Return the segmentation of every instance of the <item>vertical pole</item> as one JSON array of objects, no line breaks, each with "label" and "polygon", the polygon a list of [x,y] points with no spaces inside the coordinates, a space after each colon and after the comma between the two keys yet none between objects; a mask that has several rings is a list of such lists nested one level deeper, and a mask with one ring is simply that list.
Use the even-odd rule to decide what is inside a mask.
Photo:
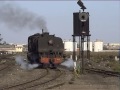
[{"label": "vertical pole", "polygon": [[79,61],[80,59],[80,48],[81,50],[80,45],[80,35],[79,38]]},{"label": "vertical pole", "polygon": [[79,55],[78,53],[79,56],[79,60],[78,58],[79,62],[79,70],[78,68],[79,72],[80,74],[81,68],[81,59],[80,61],[81,54],[81,50],[80,52],[81,48],[80,41],[80,35],[79,38]]},{"label": "vertical pole", "polygon": [[84,40],[85,28],[85,24],[86,23],[82,22],[82,26],[81,39],[81,59],[82,57],[81,66],[81,72],[83,75],[84,71]]},{"label": "vertical pole", "polygon": [[90,61],[90,36],[88,36],[89,48],[88,58]]},{"label": "vertical pole", "polygon": [[90,60],[90,36],[88,34],[87,39],[87,59]]},{"label": "vertical pole", "polygon": [[73,55],[74,67],[74,72],[76,69],[76,58],[75,55],[76,57],[75,45],[75,36],[73,34]]},{"label": "vertical pole", "polygon": [[88,44],[88,35],[87,38],[87,60],[88,58],[88,47],[89,49]]},{"label": "vertical pole", "polygon": [[82,35],[81,38],[81,59],[82,57],[81,66],[81,72],[83,75],[84,71],[84,35]]}]

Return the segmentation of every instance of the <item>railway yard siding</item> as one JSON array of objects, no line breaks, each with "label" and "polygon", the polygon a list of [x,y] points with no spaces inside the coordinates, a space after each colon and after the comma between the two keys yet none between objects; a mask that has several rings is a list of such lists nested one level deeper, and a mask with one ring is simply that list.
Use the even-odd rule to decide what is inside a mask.
[{"label": "railway yard siding", "polygon": [[[49,75],[43,75],[46,74],[46,69],[39,69],[25,70],[21,69],[19,65],[16,65],[16,63],[14,59],[7,58],[3,59],[0,59],[0,69],[1,69],[7,66],[7,67],[9,67],[4,70],[0,71],[0,82],[1,82],[0,86],[0,90],[17,90],[22,89],[24,90],[26,88],[28,89],[26,90],[34,90],[32,89],[39,90],[74,90],[119,90],[119,77],[108,76],[95,73],[91,72],[85,72],[84,75],[80,74],[80,75],[75,74],[71,71],[68,70],[63,67],[58,67],[59,70],[60,68],[60,72],[56,69],[49,69]],[[44,78],[40,78],[40,77],[44,76],[42,75],[46,76]],[[37,85],[33,87],[30,86],[33,85]],[[27,88],[28,87],[32,87],[31,88]],[[40,79],[37,79],[38,78]],[[54,78],[56,79],[53,79]],[[9,88],[10,87],[12,88]]]}]

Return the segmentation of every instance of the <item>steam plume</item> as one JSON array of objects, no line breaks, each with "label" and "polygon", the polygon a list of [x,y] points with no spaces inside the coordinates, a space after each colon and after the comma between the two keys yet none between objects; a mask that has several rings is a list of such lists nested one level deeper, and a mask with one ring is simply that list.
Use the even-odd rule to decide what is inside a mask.
[{"label": "steam plume", "polygon": [[26,60],[25,62],[24,57],[20,56],[16,56],[15,59],[15,60],[18,65],[20,65],[21,68],[25,70],[30,70],[35,68],[39,66],[38,64],[29,64]]},{"label": "steam plume", "polygon": [[73,69],[74,67],[74,63],[72,59],[69,59],[65,61],[66,62],[61,63],[61,65],[67,67],[69,69]]},{"label": "steam plume", "polygon": [[25,10],[19,7],[12,3],[3,1],[1,2],[0,3],[0,22],[5,24],[8,28],[15,29],[23,29],[27,28],[32,30],[34,29],[38,29],[42,30],[43,29],[47,32],[46,22],[43,17],[38,16],[35,14]]}]

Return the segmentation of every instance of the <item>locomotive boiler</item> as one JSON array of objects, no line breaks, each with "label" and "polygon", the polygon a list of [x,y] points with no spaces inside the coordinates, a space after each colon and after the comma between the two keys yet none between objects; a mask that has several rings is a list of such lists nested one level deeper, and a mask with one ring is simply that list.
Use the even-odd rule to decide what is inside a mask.
[{"label": "locomotive boiler", "polygon": [[31,64],[35,63],[39,63],[42,66],[47,66],[45,65],[49,66],[56,67],[56,65],[60,64],[63,60],[63,57],[64,47],[62,39],[59,37],[54,36],[56,35],[49,35],[49,33],[48,32],[44,32],[41,34],[37,33],[37,34],[32,35],[28,37],[28,52],[27,54],[28,60]]}]

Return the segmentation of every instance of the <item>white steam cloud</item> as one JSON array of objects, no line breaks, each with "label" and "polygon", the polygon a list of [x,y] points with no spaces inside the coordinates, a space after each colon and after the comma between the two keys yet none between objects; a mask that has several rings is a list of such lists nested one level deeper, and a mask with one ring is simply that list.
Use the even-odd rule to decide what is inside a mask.
[{"label": "white steam cloud", "polygon": [[44,32],[47,32],[46,22],[43,17],[38,16],[35,14],[31,12],[27,11],[26,10],[19,7],[18,5],[14,4],[12,3],[14,2],[9,2],[1,1],[0,4],[0,23],[2,23],[8,27],[8,28],[16,30],[26,29],[27,28],[31,30],[36,29],[42,30],[43,28]]},{"label": "white steam cloud", "polygon": [[64,62],[60,64],[68,68],[69,69],[73,69],[74,67],[74,63],[72,59],[69,59]]},{"label": "white steam cloud", "polygon": [[25,62],[24,57],[20,56],[16,56],[15,59],[15,60],[18,65],[20,65],[21,68],[25,70],[30,70],[35,68],[39,66],[39,64],[29,64],[26,60]]}]

